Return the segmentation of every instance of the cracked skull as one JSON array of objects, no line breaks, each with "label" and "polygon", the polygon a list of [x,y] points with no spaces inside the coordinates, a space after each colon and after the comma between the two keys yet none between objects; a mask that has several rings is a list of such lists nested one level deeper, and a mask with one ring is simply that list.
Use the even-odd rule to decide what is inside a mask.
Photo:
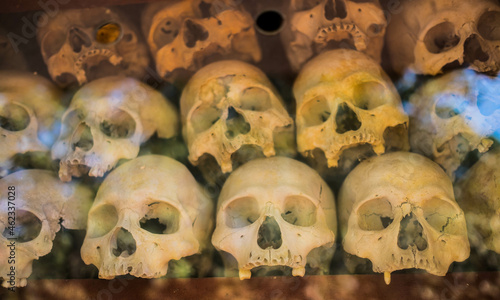
[{"label": "cracked skull", "polygon": [[323,274],[328,272],[329,263],[333,255],[333,247],[337,226],[336,213],[333,193],[317,173],[306,165],[292,159],[283,157],[274,157],[254,160],[244,165],[231,174],[222,189],[218,202],[216,228],[212,237],[212,243],[217,249],[229,254],[237,260],[237,266],[225,265],[228,269],[232,267],[239,269],[239,279],[247,279],[251,277],[251,270],[260,267],[268,268],[283,266],[291,268],[293,276],[305,276],[306,266]]},{"label": "cracked skull", "polygon": [[102,77],[117,75],[129,76],[139,78],[143,76],[149,63],[147,48],[140,39],[138,32],[130,22],[118,12],[112,9],[99,7],[93,8],[67,10],[58,12],[45,26],[40,26],[37,35],[43,57],[51,77],[57,84],[63,87],[76,84],[80,85]]},{"label": "cracked skull", "polygon": [[463,261],[469,257],[470,250],[464,214],[454,199],[453,187],[449,178],[439,166],[430,160],[420,155],[406,152],[395,152],[376,157],[372,157],[359,164],[347,177],[339,191],[339,222],[343,239],[343,247],[346,252],[371,261],[374,272],[386,272],[386,283],[390,282],[390,273],[397,270],[412,268],[423,269],[432,274],[442,276],[446,274],[452,261]]},{"label": "cracked skull", "polygon": [[409,68],[416,73],[435,75],[449,68],[465,64],[480,72],[495,73],[500,69],[500,7],[497,1],[493,0],[464,1],[458,0],[423,0],[421,1],[406,1],[401,4],[403,10],[393,15],[387,30],[386,41],[388,51],[394,70],[402,74]]},{"label": "cracked skull", "polygon": [[73,175],[77,177],[87,173],[94,177],[102,177],[104,173],[113,168],[119,159],[130,159],[137,156],[141,144],[147,140],[156,132],[160,138],[169,138],[174,136],[178,129],[178,119],[177,112],[172,104],[167,101],[161,94],[150,87],[132,78],[118,77],[107,77],[92,82],[82,87],[74,96],[69,107],[62,117],[62,126],[60,135],[52,150],[52,158],[61,160],[59,174],[61,180],[69,181]]},{"label": "cracked skull", "polygon": [[354,49],[365,53],[377,62],[381,61],[381,54],[387,22],[378,0],[364,1],[338,0],[293,0],[290,6],[289,17],[290,21],[288,27],[283,31],[282,36],[288,58],[293,69],[298,70],[312,57],[325,50],[344,48]]},{"label": "cracked skull", "polygon": [[306,64],[299,74],[294,84],[293,90],[297,105],[296,123],[297,127],[297,142],[299,152],[306,157],[325,156],[329,168],[338,167],[342,169],[350,169],[353,163],[369,155],[375,154],[379,155],[387,151],[409,149],[407,132],[408,118],[404,113],[399,96],[392,83],[378,64],[364,54],[353,50],[339,49],[329,51],[321,54]]},{"label": "cracked skull", "polygon": [[99,270],[99,278],[111,279],[116,276],[129,274],[137,277],[154,278],[166,275],[169,261],[176,260],[199,253],[208,247],[213,225],[212,215],[213,207],[212,201],[205,196],[201,187],[184,165],[170,158],[156,155],[150,155],[137,158],[122,165],[108,175],[100,187],[93,205],[89,212],[87,233],[81,251],[83,261],[87,264],[94,264]]},{"label": "cracked skull", "polygon": [[293,136],[293,121],[288,114],[279,95],[262,71],[253,66],[243,62],[235,61],[221,61],[209,65],[203,68],[194,75],[188,83],[183,92],[180,102],[183,125],[183,134],[189,150],[189,159],[194,165],[198,165],[200,158],[205,154],[211,155],[217,162],[223,172],[227,173],[232,171],[235,153],[246,146],[250,147],[267,157],[272,156],[281,151],[293,151],[289,145],[294,143]]},{"label": "cracked skull", "polygon": [[411,96],[409,108],[410,122],[410,142],[413,151],[423,154],[432,159],[443,167],[451,178],[455,178],[455,172],[466,157],[468,153],[477,149],[480,154],[487,151],[493,143],[492,137],[500,128],[500,98],[497,93],[500,88],[500,78],[479,74],[471,70],[457,70],[438,78],[432,79],[426,83],[415,93]]},{"label": "cracked skull", "polygon": [[[0,180],[0,188],[3,192],[0,201],[0,230],[2,234],[0,238],[0,269],[3,280],[2,286],[7,288],[16,286],[21,287],[27,285],[27,279],[31,274],[33,261],[49,253],[53,246],[52,242],[61,225],[69,229],[85,229],[88,211],[92,203],[93,193],[87,187],[70,183],[62,183],[53,172],[42,170],[23,170],[11,174]],[[15,278],[9,277],[10,269],[15,264]],[[15,263],[10,263],[14,256]]]},{"label": "cracked skull", "polygon": [[12,71],[0,71],[0,176],[5,175],[6,171],[12,167],[12,159],[14,155],[34,151],[48,151],[54,142],[57,136],[57,126],[60,118],[63,112],[63,108],[60,104],[61,93],[45,78],[28,73],[24,73]]},{"label": "cracked skull", "polygon": [[183,72],[195,72],[208,63],[222,59],[233,59],[258,62],[261,58],[261,51],[259,47],[253,26],[253,20],[249,13],[244,10],[239,1],[229,0],[216,1],[210,0],[198,0],[178,1],[167,2],[151,4],[143,13],[143,30],[152,54],[156,61],[157,70],[160,75],[170,81],[174,81],[176,76]]}]

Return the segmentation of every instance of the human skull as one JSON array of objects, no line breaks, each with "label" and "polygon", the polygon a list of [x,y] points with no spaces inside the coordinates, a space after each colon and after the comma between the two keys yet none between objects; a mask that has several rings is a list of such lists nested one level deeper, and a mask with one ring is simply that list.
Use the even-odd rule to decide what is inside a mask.
[{"label": "human skull", "polygon": [[418,154],[406,152],[395,152],[376,157],[372,157],[362,162],[348,175],[339,192],[339,221],[345,252],[368,259],[372,262],[374,272],[385,272],[386,282],[390,283],[390,273],[397,270],[412,268],[423,269],[432,274],[444,276],[453,261],[463,261],[468,258],[470,250],[464,214],[456,202],[454,197],[452,184],[449,178],[439,166],[430,160]]},{"label": "human skull", "polygon": [[[2,234],[0,238],[0,270],[3,281],[2,286],[8,288],[16,286],[20,287],[25,286],[32,271],[32,261],[49,253],[53,246],[52,242],[61,225],[69,229],[85,229],[88,211],[92,203],[93,195],[89,188],[72,183],[62,183],[53,172],[42,170],[23,170],[8,175],[0,180],[1,195],[0,200],[0,230]],[[8,275],[11,271],[11,267],[15,267],[14,278]],[[11,263],[12,259],[16,261]]]},{"label": "human skull", "polygon": [[500,254],[500,154],[500,149],[495,149],[482,156],[479,160],[460,180],[456,186],[457,201],[464,210],[468,228],[469,238],[472,245],[479,249],[486,247],[488,249]]},{"label": "human skull", "polygon": [[0,71],[0,177],[6,174],[8,169],[12,167],[12,160],[13,156],[19,153],[24,153],[32,151],[48,151],[57,137],[57,126],[64,109],[60,104],[61,92],[57,89],[45,78],[28,73],[12,71]]},{"label": "human skull", "polygon": [[470,65],[475,71],[492,73],[500,71],[500,6],[496,0],[481,0],[473,1],[451,0],[422,0],[420,1],[405,1],[401,3],[402,11],[391,16],[391,20],[387,29],[386,44],[393,68],[396,72],[404,73],[408,68],[417,73],[435,75],[451,67],[465,64]]},{"label": "human skull", "polygon": [[321,256],[318,248],[331,248],[334,243],[337,225],[334,195],[328,186],[316,172],[304,164],[286,157],[274,157],[254,160],[235,170],[225,182],[218,200],[216,228],[212,237],[212,244],[219,250],[231,254],[237,261],[240,279],[247,279],[251,277],[251,270],[260,266],[270,267],[281,266],[291,267],[293,276],[304,276],[307,267],[320,269],[326,274],[335,249],[330,249],[329,256]]},{"label": "human skull", "polygon": [[18,48],[14,47],[9,37],[7,32],[2,28],[0,28],[0,70],[28,70],[27,63],[24,55],[20,52]]},{"label": "human skull", "polygon": [[83,261],[87,264],[94,264],[99,270],[99,278],[110,279],[116,276],[129,274],[137,277],[154,278],[163,276],[168,272],[168,262],[199,253],[209,245],[209,239],[213,226],[213,205],[211,200],[205,196],[201,187],[184,165],[170,158],[156,155],[149,155],[137,158],[122,165],[108,175],[99,189],[93,205],[89,213],[87,233],[81,251]]},{"label": "human skull", "polygon": [[166,2],[150,4],[143,13],[143,31],[148,43],[151,52],[156,61],[157,70],[160,75],[170,81],[174,81],[180,72],[195,72],[208,63],[222,59],[234,59],[258,62],[262,57],[253,26],[253,20],[249,13],[244,10],[239,1],[229,0],[216,1],[210,0],[195,0],[181,1],[177,0]]},{"label": "human skull", "polygon": [[51,78],[59,85],[63,87],[75,84],[82,85],[95,79],[114,75],[131,76],[139,79],[144,76],[149,63],[149,58],[146,47],[142,42],[137,31],[127,18],[114,9],[99,7],[93,8],[75,9],[60,11],[44,26],[40,26],[37,35],[43,58],[48,68]]},{"label": "human skull", "polygon": [[289,13],[289,24],[281,35],[292,68],[298,70],[312,57],[325,50],[344,48],[354,49],[365,53],[380,64],[381,55],[387,23],[382,9],[378,0],[366,1],[344,0],[292,0]]},{"label": "human skull", "polygon": [[[328,167],[337,167],[341,170],[350,168],[353,162],[367,155],[374,153],[378,155],[390,150],[405,150],[409,149],[407,132],[408,118],[404,113],[398,93],[390,80],[379,65],[364,54],[353,50],[339,49],[325,52],[308,62],[300,72],[293,86],[293,91],[297,104],[296,108],[297,138],[298,149],[301,154],[307,157],[313,157],[318,154],[318,150],[323,151],[326,158]],[[350,151],[355,152],[357,157],[346,159],[351,155]],[[339,162],[343,157],[347,158]]]},{"label": "human skull", "polygon": [[494,142],[490,137],[500,128],[500,98],[497,93],[500,88],[500,78],[479,74],[471,70],[456,70],[438,78],[434,78],[427,82],[415,93],[411,96],[408,108],[410,117],[410,143],[413,151],[423,154],[432,159],[443,167],[451,178],[455,178],[455,172],[463,161],[469,152],[477,149],[481,153],[486,152]]},{"label": "human skull", "polygon": [[[204,67],[193,76],[183,91],[180,102],[183,127],[183,134],[189,150],[189,159],[194,165],[198,165],[200,157],[205,154],[213,156],[224,173],[232,172],[234,154],[248,144],[254,146],[267,157],[272,156],[279,152],[278,145],[286,145],[293,144],[293,121],[288,114],[278,93],[262,71],[255,67],[246,63],[238,61],[219,61]],[[283,140],[292,140],[284,143]]]},{"label": "human skull", "polygon": [[52,149],[52,158],[60,160],[59,177],[64,181],[70,181],[72,176],[78,177],[87,172],[90,176],[101,177],[108,171],[113,168],[119,159],[130,159],[138,156],[140,144],[149,139],[156,132],[160,138],[169,138],[174,136],[178,129],[178,119],[177,112],[172,104],[167,101],[161,94],[150,87],[132,78],[120,77],[108,77],[96,80],[82,87],[74,96],[69,107],[63,115],[60,135]]}]

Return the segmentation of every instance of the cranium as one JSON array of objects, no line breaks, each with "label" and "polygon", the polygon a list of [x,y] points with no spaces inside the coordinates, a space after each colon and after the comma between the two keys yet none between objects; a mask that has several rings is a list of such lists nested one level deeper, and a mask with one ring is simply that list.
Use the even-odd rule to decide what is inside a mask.
[{"label": "cranium", "polygon": [[307,267],[320,270],[323,274],[328,272],[329,263],[334,253],[333,245],[335,238],[337,224],[334,197],[328,186],[315,171],[304,164],[289,158],[281,157],[274,157],[254,160],[240,167],[231,174],[223,186],[218,202],[216,228],[212,237],[212,242],[216,249],[229,253],[236,259],[240,279],[250,278],[252,269],[262,266],[269,268],[279,266],[291,267],[293,276],[304,276]]},{"label": "cranium", "polygon": [[63,112],[63,108],[60,104],[61,93],[45,78],[28,73],[24,73],[12,71],[0,71],[0,176],[6,175],[7,171],[12,165],[12,158],[15,154],[33,151],[48,151],[54,142],[57,136],[57,127],[60,117]]},{"label": "cranium", "polygon": [[183,91],[180,102],[183,127],[183,134],[189,150],[189,160],[196,166],[199,162],[201,156],[207,154],[213,156],[224,173],[232,171],[235,153],[246,146],[252,146],[267,157],[272,156],[281,151],[280,146],[291,151],[293,140],[293,121],[289,116],[280,97],[265,75],[257,68],[244,62],[234,61],[221,61],[209,65],[203,68],[192,77]]},{"label": "cranium", "polygon": [[365,53],[380,64],[382,50],[387,22],[378,0],[368,1],[342,0],[293,0],[290,6],[289,17],[290,23],[283,32],[282,37],[289,61],[293,69],[298,70],[312,57],[325,50],[340,48],[346,48],[355,49]]},{"label": "cranium", "polygon": [[116,276],[128,274],[138,277],[149,278],[160,277],[167,273],[170,261],[199,253],[209,245],[209,237],[212,231],[213,223],[212,218],[213,204],[204,194],[201,188],[184,165],[170,158],[156,155],[149,155],[137,158],[122,165],[108,175],[99,189],[93,205],[89,213],[87,233],[81,251],[82,258],[86,264],[94,264],[99,270],[99,278],[110,279]]},{"label": "cranium", "polygon": [[114,9],[99,7],[67,10],[58,12],[45,26],[40,26],[37,35],[43,57],[52,79],[59,85],[63,87],[75,84],[81,85],[98,78],[115,75],[129,76],[139,78],[143,77],[149,62],[149,58],[146,47],[139,38],[138,32],[128,20]]},{"label": "cranium", "polygon": [[138,155],[140,144],[149,139],[156,132],[160,138],[169,138],[175,135],[178,129],[178,117],[175,108],[161,94],[150,87],[132,78],[118,77],[109,77],[96,80],[82,87],[74,96],[69,107],[62,117],[62,126],[59,138],[52,148],[52,159],[60,159],[60,166],[59,175],[62,180],[67,181],[71,180],[71,176],[79,176],[88,172],[90,176],[101,177],[108,171],[115,166],[119,159],[131,159]]},{"label": "cranium", "polygon": [[181,1],[177,0],[160,3],[154,3],[147,7],[143,14],[143,30],[152,54],[156,61],[157,70],[160,75],[168,80],[173,81],[183,72],[195,72],[207,63],[220,59],[231,59],[260,61],[261,53],[254,30],[252,17],[237,3],[240,1],[228,0],[217,1],[209,0],[193,0]]},{"label": "cranium", "polygon": [[424,269],[432,274],[442,276],[446,274],[452,261],[463,261],[468,258],[470,250],[464,214],[454,199],[453,187],[449,178],[439,166],[421,155],[405,152],[395,152],[376,157],[372,157],[362,162],[348,175],[339,192],[339,222],[343,239],[343,244],[345,252],[371,260],[374,272],[385,272],[386,283],[390,283],[390,273],[397,270],[412,268]]},{"label": "cranium", "polygon": [[498,92],[500,81],[499,77],[491,77],[467,69],[463,70],[456,70],[441,77],[432,79],[426,83],[415,93],[411,96],[409,108],[410,122],[410,141],[413,151],[423,154],[432,159],[443,167],[451,178],[454,178],[456,171],[469,152],[477,149],[481,153],[486,152],[493,143],[493,139],[487,137],[494,135],[496,130],[500,130],[500,99]]},{"label": "cranium", "polygon": [[[71,183],[62,183],[53,172],[43,170],[23,170],[10,174],[0,180],[0,188],[2,192],[0,199],[0,230],[3,234],[0,238],[0,257],[2,261],[0,269],[4,287],[25,286],[32,271],[32,261],[49,253],[52,248],[52,242],[61,225],[69,229],[85,229],[88,211],[92,203],[93,195],[89,188]],[[11,278],[9,274],[13,265],[15,269],[15,275]],[[9,263],[13,258],[16,262]]]},{"label": "cranium", "polygon": [[296,110],[297,136],[298,151],[305,156],[321,156],[323,151],[329,168],[337,167],[341,170],[349,170],[353,162],[369,154],[375,154],[379,155],[389,150],[409,150],[407,131],[408,118],[403,111],[400,98],[392,83],[379,65],[364,54],[353,50],[339,49],[325,52],[308,62],[300,72],[294,84],[293,90],[297,104]]},{"label": "cranium", "polygon": [[405,1],[401,3],[402,11],[392,15],[387,31],[386,44],[393,68],[400,73],[404,73],[408,68],[417,73],[434,75],[452,67],[465,64],[480,72],[497,72],[500,68],[500,6],[496,0],[463,1],[459,0],[422,0],[418,1]]}]

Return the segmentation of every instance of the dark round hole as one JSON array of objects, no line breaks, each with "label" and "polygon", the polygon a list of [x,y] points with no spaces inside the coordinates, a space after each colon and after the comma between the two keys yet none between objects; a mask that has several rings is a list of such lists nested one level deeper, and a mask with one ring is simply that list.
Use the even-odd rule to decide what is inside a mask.
[{"label": "dark round hole", "polygon": [[271,10],[269,11],[265,11],[259,14],[256,20],[256,26],[259,31],[264,34],[277,34],[282,27],[284,19],[281,13],[276,11]]}]

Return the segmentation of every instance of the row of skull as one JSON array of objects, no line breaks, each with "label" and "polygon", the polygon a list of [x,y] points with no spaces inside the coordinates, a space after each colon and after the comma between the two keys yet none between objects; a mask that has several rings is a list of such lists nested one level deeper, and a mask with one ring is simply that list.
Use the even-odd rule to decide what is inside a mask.
[{"label": "row of skull", "polygon": [[[500,152],[496,151],[486,154],[456,188],[459,203],[465,210],[465,215],[456,201],[451,181],[439,165],[418,154],[406,152],[396,152],[370,158],[362,162],[348,175],[339,192],[337,209],[333,192],[318,173],[303,163],[284,157],[256,159],[236,169],[224,184],[217,203],[215,223],[213,219],[213,202],[184,165],[168,157],[156,155],[142,156],[123,164],[109,174],[100,187],[93,203],[93,193],[86,187],[75,182],[62,183],[53,172],[42,170],[25,170],[16,172],[0,180],[0,188],[16,196],[15,200],[2,193],[0,227],[2,231],[0,257],[6,261],[9,255],[8,245],[14,237],[18,244],[16,253],[17,285],[23,286],[31,273],[32,261],[50,252],[53,239],[61,224],[68,228],[87,230],[81,250],[82,260],[99,268],[99,278],[109,279],[126,274],[146,278],[156,278],[166,275],[170,262],[201,253],[210,247],[210,241],[223,255],[227,275],[239,275],[240,279],[250,278],[253,272],[282,270],[296,276],[307,274],[328,274],[334,251],[338,224],[344,250],[348,253],[371,260],[375,272],[386,273],[386,282],[390,283],[390,272],[411,268],[423,269],[434,275],[446,275],[451,262],[467,260],[470,249],[465,218],[470,225],[469,232],[481,232],[479,236],[488,248],[500,253],[498,236],[500,171],[498,167]],[[15,230],[8,225],[7,201],[17,201]],[[9,264],[1,264],[2,276],[8,273]]]},{"label": "row of skull", "polygon": [[[244,8],[242,1],[226,0],[182,0],[151,3],[143,12],[141,25],[144,39],[128,18],[115,8],[95,8],[60,11],[53,17],[39,24],[37,36],[43,57],[52,79],[62,87],[74,84],[81,85],[94,79],[112,75],[123,75],[144,79],[149,63],[148,47],[155,61],[158,74],[171,82],[186,73],[193,73],[208,63],[222,58],[258,62],[262,55],[255,32],[253,18]],[[379,63],[385,40],[392,66],[401,74],[410,69],[416,73],[435,75],[453,66],[468,65],[480,72],[497,72],[500,67],[500,37],[499,33],[500,7],[496,0],[466,1],[448,0],[402,1],[395,7],[391,3],[385,11],[377,0],[365,1],[343,0],[285,0],[282,9],[286,21],[281,33],[281,38],[291,66],[297,72],[310,59],[325,50],[341,48],[354,49],[365,53]]]}]

